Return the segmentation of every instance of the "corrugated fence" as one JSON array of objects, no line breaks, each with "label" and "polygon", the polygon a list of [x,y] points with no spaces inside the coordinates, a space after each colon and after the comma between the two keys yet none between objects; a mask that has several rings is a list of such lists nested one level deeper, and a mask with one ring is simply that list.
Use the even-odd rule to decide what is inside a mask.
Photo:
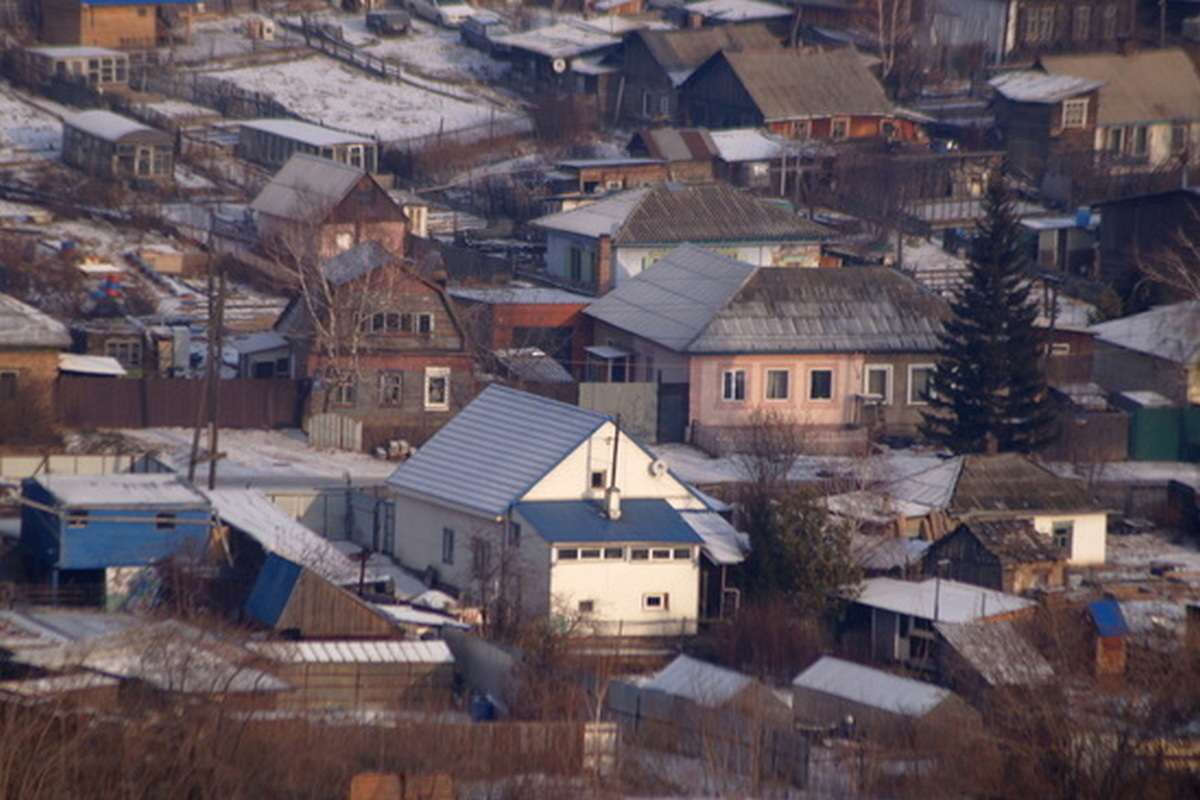
[{"label": "corrugated fence", "polygon": [[[158,378],[125,379],[61,376],[57,388],[59,421],[68,427],[85,428],[122,428],[191,426],[196,424],[203,396],[203,382],[198,380]],[[300,426],[304,392],[302,382],[282,379],[229,379],[218,382],[218,425],[229,428],[275,428]]]}]

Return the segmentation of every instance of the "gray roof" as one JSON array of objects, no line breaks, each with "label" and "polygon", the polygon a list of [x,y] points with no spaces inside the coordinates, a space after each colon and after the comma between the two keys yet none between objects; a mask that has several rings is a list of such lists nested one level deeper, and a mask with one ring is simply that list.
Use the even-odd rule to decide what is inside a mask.
[{"label": "gray roof", "polygon": [[114,57],[128,58],[128,54],[121,51],[101,47],[70,45],[50,45],[27,48],[26,52],[61,59],[69,58]]},{"label": "gray roof", "polygon": [[449,294],[456,299],[495,305],[530,305],[587,304],[595,298],[553,287],[527,286],[500,286],[498,287],[455,287],[448,290]]},{"label": "gray roof", "polygon": [[681,655],[641,685],[641,688],[660,691],[673,696],[686,698],[702,706],[713,707],[723,706],[755,681],[749,676],[732,670],[695,659],[685,655]]},{"label": "gray roof", "polygon": [[970,622],[1013,613],[1035,607],[1035,603],[1010,594],[950,580],[931,578],[919,583],[888,578],[871,578],[862,582],[860,591],[852,600],[858,604],[937,622]]},{"label": "gray roof", "polygon": [[[925,716],[954,695],[951,691],[942,687],[893,674],[830,656],[823,656],[793,680],[793,687],[815,691],[895,714],[917,718]],[[802,714],[802,704],[798,703],[796,711]]]},{"label": "gray roof", "polygon": [[299,153],[293,155],[256,197],[250,206],[253,211],[281,218],[315,222],[324,219],[337,204],[341,202],[366,173],[361,169],[307,154]]},{"label": "gray roof", "polygon": [[772,19],[790,16],[794,13],[790,8],[760,0],[701,0],[686,5],[688,13],[699,15],[707,19],[729,22],[736,22],[750,20]]},{"label": "gray roof", "polygon": [[85,475],[39,475],[29,479],[45,488],[60,504],[83,508],[182,507],[209,508],[209,501],[182,477],[172,473],[156,474],[114,474],[97,476]]},{"label": "gray roof", "polygon": [[1091,91],[1103,85],[1102,81],[1091,80],[1070,75],[1050,75],[1039,71],[1027,70],[1005,73],[991,80],[989,85],[1007,99],[1018,102],[1053,104]]},{"label": "gray roof", "polygon": [[283,642],[251,642],[246,647],[273,662],[291,664],[361,664],[365,663],[384,664],[451,664],[455,660],[445,641],[398,641],[328,640],[324,641]]},{"label": "gray roof", "polygon": [[1041,655],[1020,633],[1009,619],[982,623],[936,623],[937,630],[949,644],[991,686],[1018,685],[1033,685],[1047,682],[1054,674],[1051,666]]},{"label": "gray roof", "polygon": [[986,520],[976,519],[963,523],[949,535],[955,535],[961,531],[971,533],[982,547],[1005,563],[1025,563],[1066,561],[1067,553],[1057,546],[1050,535],[1036,532],[1030,519],[1012,519]]},{"label": "gray roof", "polygon": [[949,506],[950,513],[960,517],[974,516],[1025,515],[1035,512],[1101,512],[1104,507],[1095,500],[1082,482],[1059,476],[1025,456],[1014,453],[1003,453],[995,455],[963,455],[963,465],[954,487]]},{"label": "gray roof", "polygon": [[1180,364],[1188,364],[1200,358],[1200,300],[1191,300],[1170,305],[1157,307],[1144,312],[1093,325],[1088,329],[1097,334],[1098,340],[1130,350],[1156,356]]},{"label": "gray roof", "polygon": [[359,135],[336,130],[298,120],[269,118],[265,119],[241,121],[242,127],[272,134],[319,147],[343,144],[373,144],[372,139]]},{"label": "gray roof", "polygon": [[945,302],[902,274],[885,267],[812,269],[798,268],[759,268],[686,349],[691,353],[820,353],[839,352],[862,353],[932,353],[938,349],[937,336],[948,310]]},{"label": "gray roof", "polygon": [[615,244],[662,244],[746,241],[818,241],[831,237],[831,232],[825,226],[801,217],[779,204],[757,198],[724,183],[715,182],[689,185],[667,183],[630,190],[576,209],[538,218],[533,223],[547,229],[591,237],[611,235]]},{"label": "gray roof", "polygon": [[329,258],[321,266],[322,276],[333,285],[338,286],[353,282],[399,259],[394,254],[377,241],[371,240],[351,247]]},{"label": "gray roof", "polygon": [[400,466],[386,481],[399,491],[493,516],[501,516],[537,482],[602,425],[611,420],[610,416],[492,384],[436,433],[411,459]]},{"label": "gray roof", "polygon": [[1183,50],[1171,48],[1160,50],[1147,50],[1125,55],[1116,53],[1081,55],[1043,56],[1039,62],[1046,72],[1055,75],[1071,75],[1104,83],[1099,90],[1098,125],[1200,119],[1200,77],[1191,59]]},{"label": "gray roof", "polygon": [[30,305],[26,304],[7,294],[0,294],[0,347],[8,349],[41,348],[56,349],[70,347],[71,339],[66,326]]},{"label": "gray roof", "polygon": [[74,115],[63,120],[65,125],[109,141],[115,142],[129,135],[138,134],[147,139],[156,139],[170,143],[171,137],[164,132],[111,112],[102,110],[89,110]]},{"label": "gray roof", "polygon": [[821,52],[805,52],[797,50],[725,52],[718,56],[726,60],[766,121],[820,118],[836,115],[894,115],[902,112],[886,97],[882,86],[867,68],[858,52],[851,47]]},{"label": "gray roof", "polygon": [[703,332],[717,314],[755,272],[753,265],[723,256],[695,245],[685,244],[673,250],[634,278],[626,281],[585,309],[586,315],[676,351],[683,351]]},{"label": "gray roof", "polygon": [[666,72],[676,87],[682,84],[693,71],[717,52],[722,50],[754,48],[780,48],[779,39],[760,23],[743,25],[724,25],[678,30],[645,29],[636,32],[653,57]]},{"label": "gray roof", "polygon": [[619,37],[602,32],[595,27],[578,20],[569,20],[549,26],[498,37],[493,40],[497,43],[551,58],[570,58],[608,48],[614,48],[622,42]]}]

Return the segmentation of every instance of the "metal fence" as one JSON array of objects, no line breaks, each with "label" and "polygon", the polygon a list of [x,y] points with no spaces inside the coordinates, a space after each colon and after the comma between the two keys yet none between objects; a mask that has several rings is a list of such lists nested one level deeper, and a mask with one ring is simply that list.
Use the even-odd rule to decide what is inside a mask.
[{"label": "metal fence", "polygon": [[[199,380],[158,378],[122,379],[70,376],[61,376],[57,388],[58,418],[61,424],[76,428],[120,428],[192,426],[198,422],[203,396],[203,383]],[[305,392],[301,381],[278,379],[231,379],[218,382],[217,423],[226,428],[266,428],[299,427]]]}]

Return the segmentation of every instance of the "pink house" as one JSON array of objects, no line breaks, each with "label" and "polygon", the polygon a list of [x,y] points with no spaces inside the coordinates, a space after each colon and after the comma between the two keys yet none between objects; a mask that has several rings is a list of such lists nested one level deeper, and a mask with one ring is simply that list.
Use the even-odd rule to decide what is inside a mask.
[{"label": "pink house", "polygon": [[[650,381],[658,385],[660,439],[688,439],[714,452],[738,449],[739,437],[764,411],[802,426],[811,451],[850,451],[873,435],[914,436],[938,346],[937,336],[947,312],[946,303],[902,274],[887,268],[798,269],[757,267],[686,244],[585,309],[594,322],[594,345],[589,349],[592,380]],[[673,407],[660,401],[672,395],[684,400]],[[685,424],[661,418],[674,412]]]}]

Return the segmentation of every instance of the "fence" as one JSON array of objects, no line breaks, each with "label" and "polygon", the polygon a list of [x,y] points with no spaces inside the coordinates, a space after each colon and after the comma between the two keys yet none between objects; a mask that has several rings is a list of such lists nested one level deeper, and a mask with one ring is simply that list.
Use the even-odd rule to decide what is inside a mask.
[{"label": "fence", "polygon": [[[195,425],[203,398],[203,383],[197,380],[157,378],[125,379],[61,376],[57,386],[58,420],[65,426],[76,428],[185,427]],[[281,379],[231,379],[218,382],[217,423],[226,428],[266,428],[299,427],[305,393],[301,382]]]}]

